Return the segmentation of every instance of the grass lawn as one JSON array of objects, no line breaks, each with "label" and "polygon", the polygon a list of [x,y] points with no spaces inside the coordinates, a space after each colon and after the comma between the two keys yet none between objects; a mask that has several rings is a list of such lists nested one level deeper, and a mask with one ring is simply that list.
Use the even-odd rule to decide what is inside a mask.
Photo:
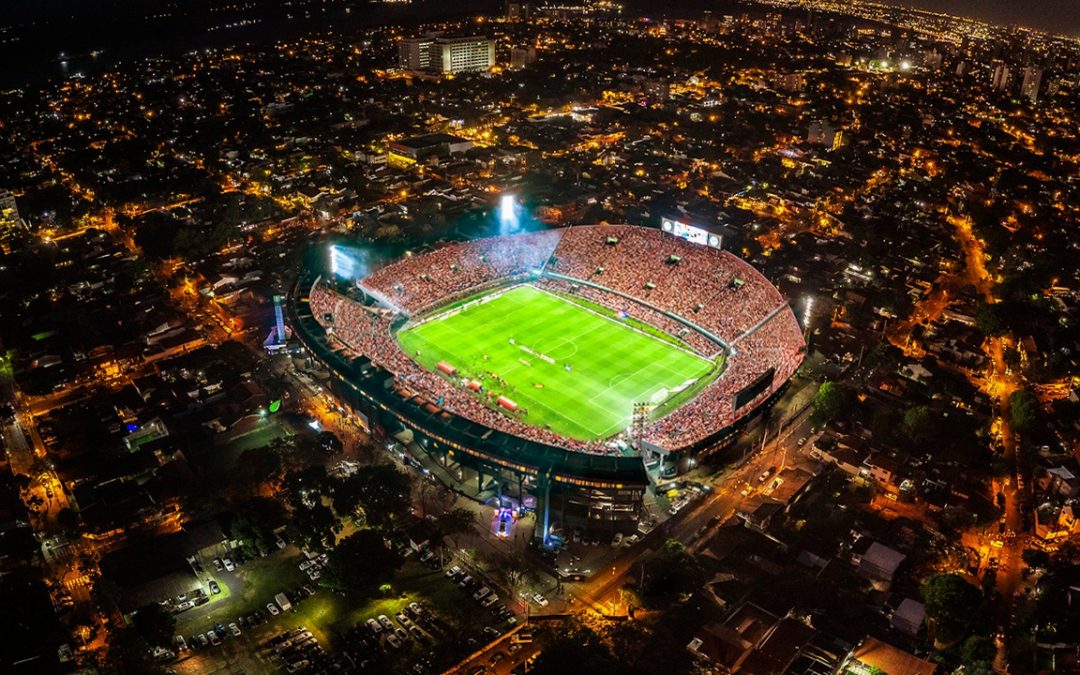
[{"label": "grass lawn", "polygon": [[588,440],[607,438],[630,425],[634,403],[665,400],[671,391],[686,386],[709,373],[715,365],[672,344],[636,330],[615,319],[598,315],[583,307],[530,286],[518,286],[489,300],[405,329],[397,335],[404,350],[431,371],[442,360],[452,365],[463,375],[479,379],[485,372],[495,373],[507,383],[504,387],[489,377],[483,379],[485,392],[505,395],[525,410],[522,420],[573,438]]}]

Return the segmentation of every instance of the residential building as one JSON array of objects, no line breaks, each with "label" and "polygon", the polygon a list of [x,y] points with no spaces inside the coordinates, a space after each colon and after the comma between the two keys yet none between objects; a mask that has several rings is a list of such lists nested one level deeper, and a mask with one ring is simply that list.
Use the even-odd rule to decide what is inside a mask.
[{"label": "residential building", "polygon": [[1037,102],[1043,75],[1043,70],[1035,66],[1028,66],[1023,70],[1023,74],[1021,86],[1021,97],[1033,102]]},{"label": "residential building", "polygon": [[937,665],[871,637],[867,637],[849,653],[839,672],[845,675],[870,675],[874,673],[886,673],[890,675],[932,675],[937,672]]}]

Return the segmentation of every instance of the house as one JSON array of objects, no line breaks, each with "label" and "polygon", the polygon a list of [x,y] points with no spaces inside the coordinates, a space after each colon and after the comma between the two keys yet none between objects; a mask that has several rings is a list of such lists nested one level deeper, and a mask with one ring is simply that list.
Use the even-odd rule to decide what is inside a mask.
[{"label": "house", "polygon": [[696,658],[712,667],[731,673],[744,673],[758,675],[786,672],[805,647],[814,638],[816,631],[805,623],[789,616],[779,617],[752,603],[743,603],[727,620],[707,625],[701,629],[687,647]]},{"label": "house", "polygon": [[796,504],[801,497],[807,492],[815,476],[811,473],[800,468],[788,467],[781,472],[774,481],[775,487],[770,494],[771,498],[784,505],[786,511]]},{"label": "house", "polygon": [[893,613],[891,620],[891,625],[902,633],[913,637],[917,636],[925,620],[926,613],[924,604],[916,600],[909,598],[905,598]]},{"label": "house", "polygon": [[875,453],[865,459],[860,470],[863,475],[868,476],[884,488],[893,492],[897,492],[897,478],[901,464],[896,458],[884,453]]},{"label": "house", "polygon": [[822,439],[814,444],[811,453],[812,457],[826,464],[832,464],[845,473],[853,477],[859,476],[861,468],[868,455],[868,451],[860,447],[854,447],[837,438],[829,441]]},{"label": "house", "polygon": [[883,672],[888,675],[932,675],[937,672],[937,664],[923,659],[871,637],[867,637],[849,653],[839,671],[843,675],[870,675]]},{"label": "house", "polygon": [[866,579],[876,588],[883,591],[890,585],[897,569],[906,558],[904,554],[877,542],[872,542],[861,555],[853,555],[853,561],[856,565],[856,570],[859,575]]},{"label": "house", "polygon": [[744,522],[747,527],[763,532],[767,530],[772,520],[776,515],[784,512],[784,504],[770,499],[761,500],[755,499],[740,505],[736,514]]},{"label": "house", "polygon": [[1080,495],[1080,479],[1068,466],[1057,466],[1047,469],[1037,480],[1037,484],[1042,491],[1048,494],[1056,494],[1068,498],[1073,498]]}]

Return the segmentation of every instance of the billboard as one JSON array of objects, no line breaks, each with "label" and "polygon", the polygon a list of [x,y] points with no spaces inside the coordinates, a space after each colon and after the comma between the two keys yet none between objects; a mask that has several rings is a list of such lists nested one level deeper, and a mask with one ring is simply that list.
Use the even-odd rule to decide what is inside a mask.
[{"label": "billboard", "polygon": [[713,233],[699,227],[687,224],[683,222],[664,217],[661,220],[661,227],[664,232],[681,238],[693,243],[701,245],[706,245],[715,248],[721,248],[721,238],[719,234]]}]

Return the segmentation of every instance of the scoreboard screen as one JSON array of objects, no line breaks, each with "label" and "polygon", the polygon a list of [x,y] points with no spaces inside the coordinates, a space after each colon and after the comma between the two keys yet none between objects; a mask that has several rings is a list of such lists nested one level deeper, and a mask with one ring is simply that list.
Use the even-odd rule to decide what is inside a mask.
[{"label": "scoreboard screen", "polygon": [[721,244],[721,237],[717,234],[711,233],[704,229],[668,218],[661,218],[661,226],[664,232],[681,238],[693,243],[701,245],[705,245],[716,248],[720,248]]}]

